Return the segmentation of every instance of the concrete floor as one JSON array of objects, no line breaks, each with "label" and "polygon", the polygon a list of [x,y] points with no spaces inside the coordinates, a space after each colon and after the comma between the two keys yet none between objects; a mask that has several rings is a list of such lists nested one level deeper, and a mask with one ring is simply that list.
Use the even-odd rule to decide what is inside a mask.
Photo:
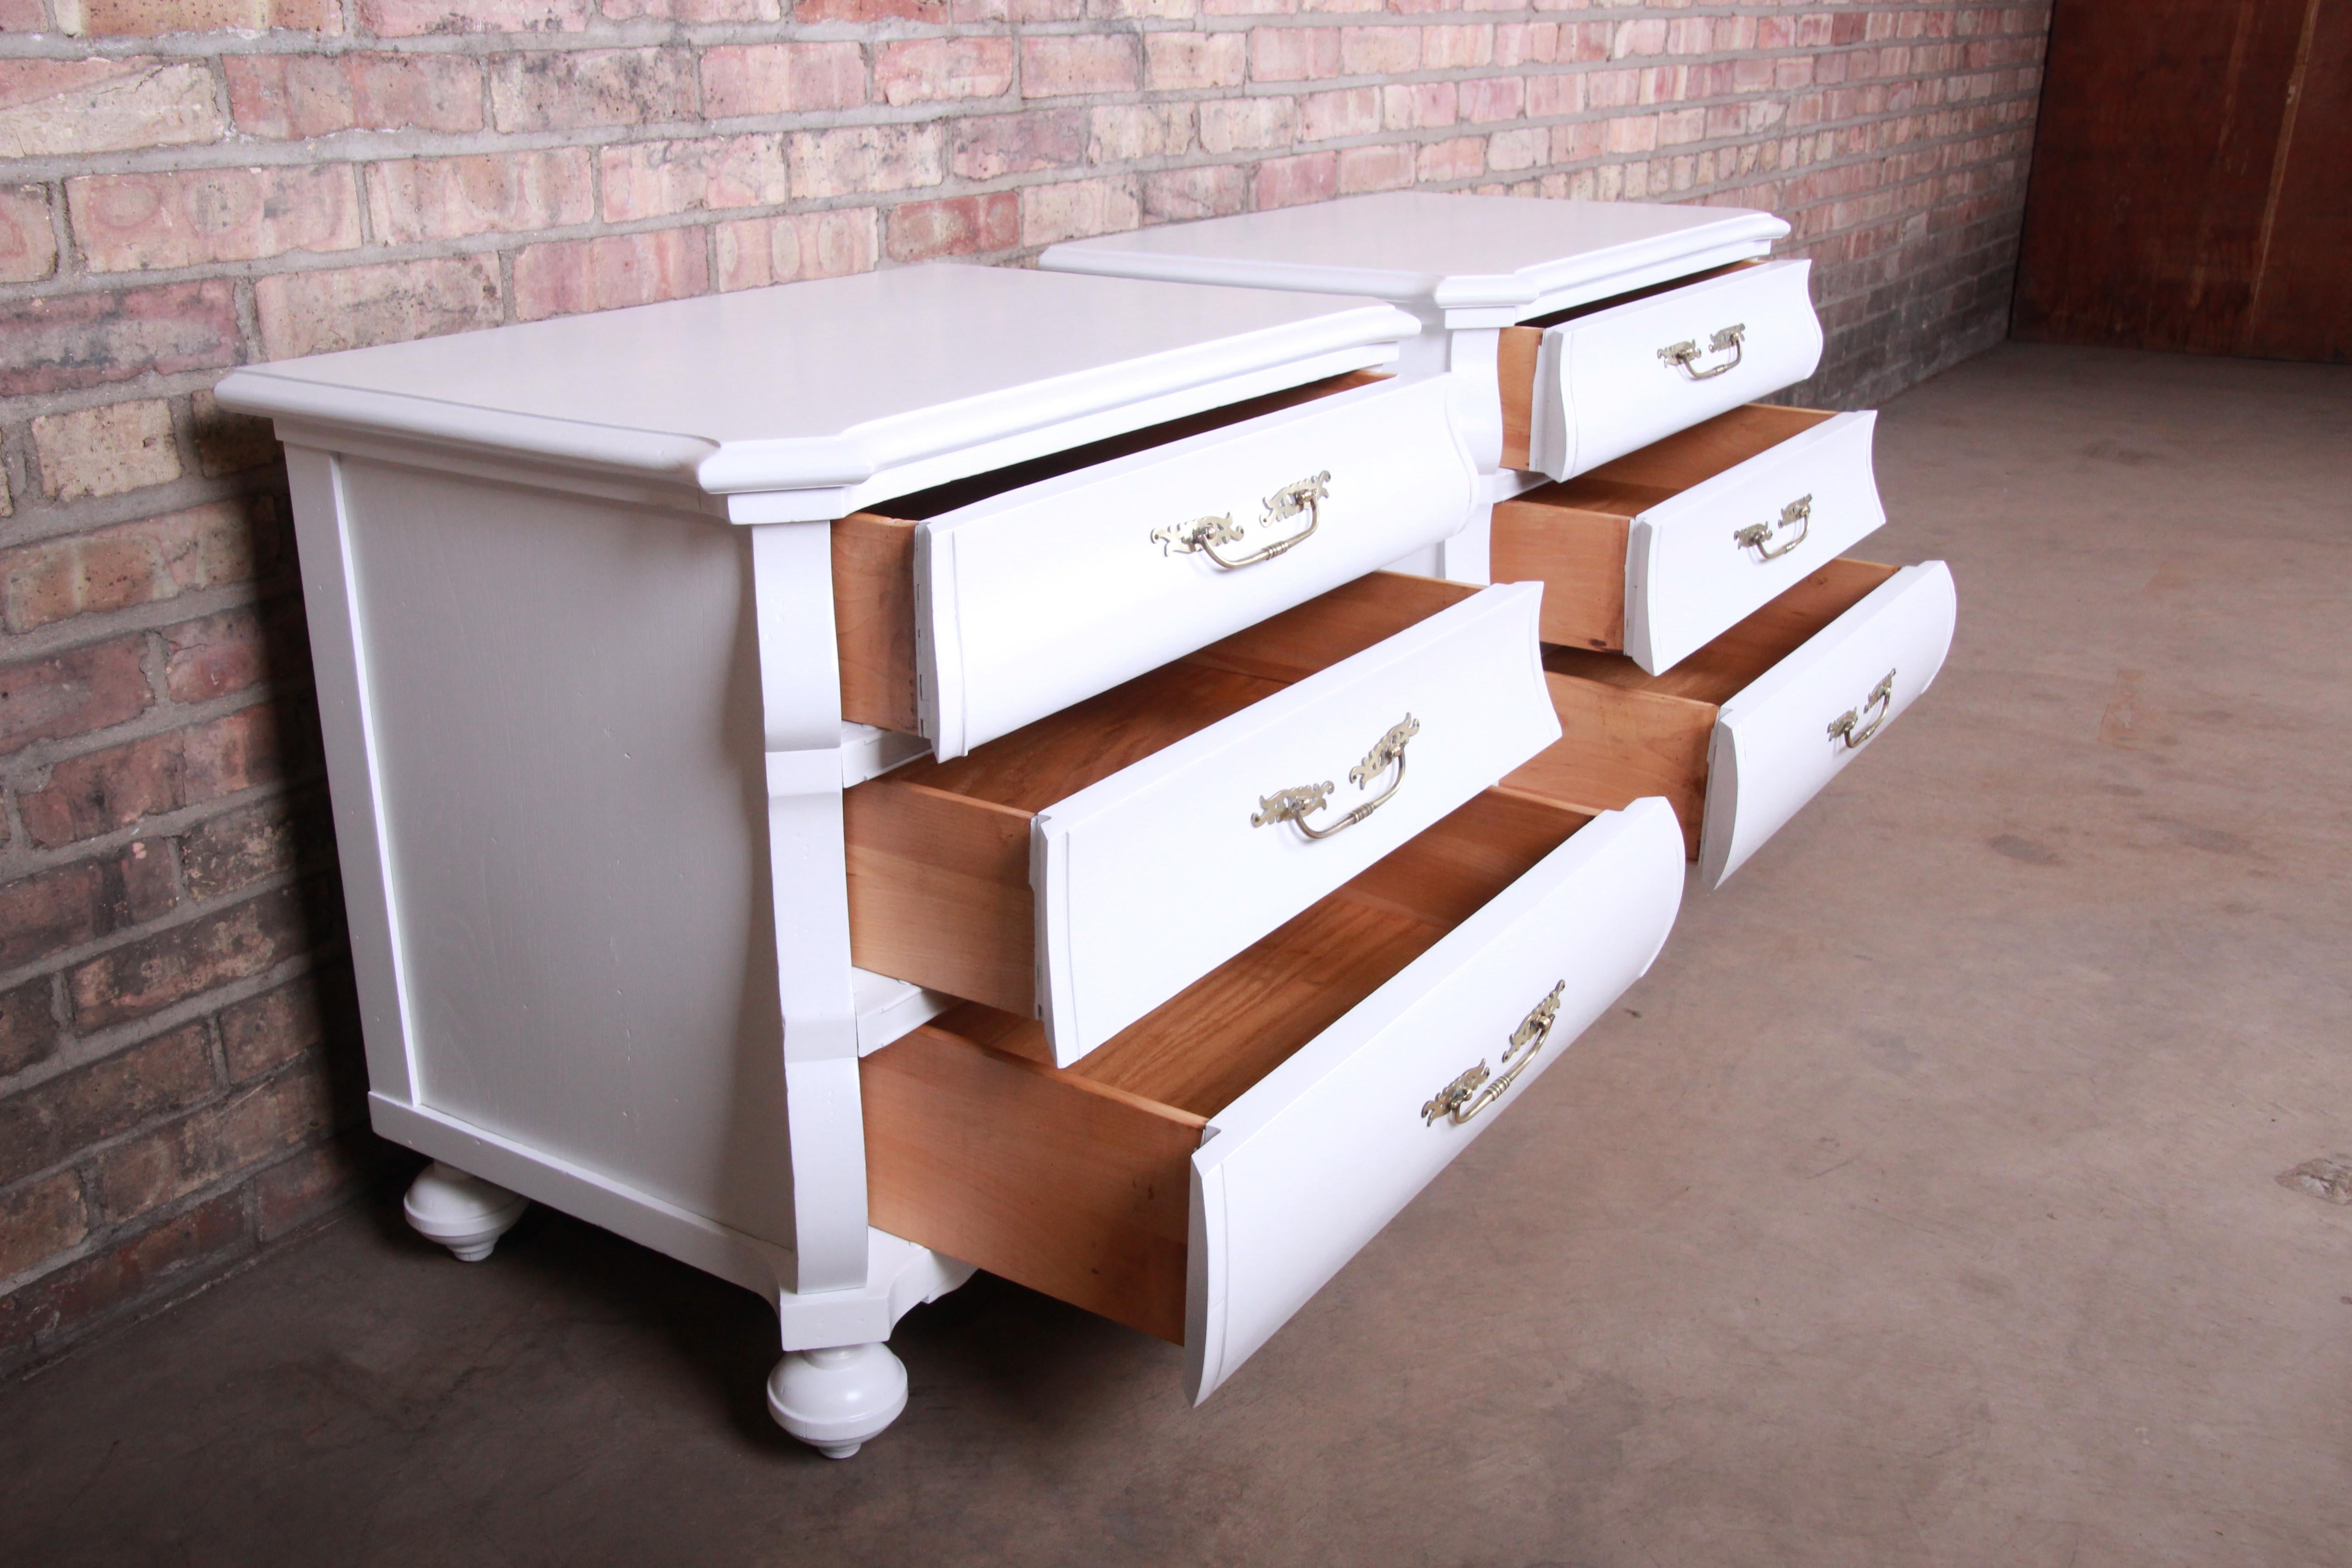
[{"label": "concrete floor", "polygon": [[1893,522],[1863,553],[1952,562],[1964,602],[1959,642],[1936,689],[1719,895],[1695,898],[1653,974],[1203,1410],[1183,1405],[1179,1351],[989,1279],[906,1320],[896,1340],[914,1379],[908,1415],[856,1460],[830,1464],[776,1434],[760,1404],[773,1330],[754,1298],[543,1211],[476,1268],[415,1243],[386,1211],[352,1215],[268,1263],[0,1394],[0,1561],[50,1563],[1192,1563],[1665,1565],[2346,1564],[2352,1553],[2352,1210],[2279,1185],[2281,1172],[2352,1148],[2352,370],[2010,346],[1904,395],[1880,425],[1880,471]]}]

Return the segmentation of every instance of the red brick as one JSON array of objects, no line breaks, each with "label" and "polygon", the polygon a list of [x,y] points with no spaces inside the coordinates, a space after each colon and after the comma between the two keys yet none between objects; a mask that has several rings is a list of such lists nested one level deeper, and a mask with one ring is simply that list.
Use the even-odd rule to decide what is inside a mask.
[{"label": "red brick", "polygon": [[476,58],[452,54],[352,53],[331,55],[229,55],[223,57],[233,121],[244,134],[272,139],[305,139],[349,130],[404,131],[459,133],[483,129],[481,69]]},{"label": "red brick", "polygon": [[1260,210],[1330,199],[1337,192],[1337,154],[1326,151],[1268,161],[1257,166],[1255,175],[1255,206]]},{"label": "red brick", "polygon": [[1496,132],[1488,140],[1486,151],[1487,167],[1495,172],[1514,173],[1540,165],[1548,161],[1550,137],[1548,128],[1524,127]]},{"label": "red brick", "polygon": [[1088,111],[1086,160],[1095,163],[1185,155],[1195,147],[1192,106],[1179,102],[1102,106]]},{"label": "red brick", "polygon": [[50,24],[43,0],[0,0],[0,33],[39,33],[50,30]]},{"label": "red brick", "polygon": [[1462,118],[1475,123],[1518,119],[1526,110],[1525,83],[1517,76],[1464,81],[1458,84],[1459,100]]},{"label": "red brick", "polygon": [[35,281],[47,277],[55,270],[58,254],[47,189],[38,184],[0,188],[0,282]]},{"label": "red brick", "polygon": [[1584,77],[1573,74],[1544,74],[1528,78],[1526,112],[1531,119],[1580,112],[1584,107]]},{"label": "red brick", "polygon": [[44,975],[0,993],[0,1078],[7,1078],[55,1054],[60,1032],[53,1014],[51,976]]},{"label": "red brick", "polygon": [[1390,130],[1446,127],[1455,123],[1458,117],[1458,95],[1455,82],[1444,81],[1385,86],[1381,89],[1384,121]]},{"label": "red brick", "polygon": [[249,32],[285,30],[335,36],[342,31],[341,8],[336,0],[78,0],[76,24],[61,29],[80,37],[151,37],[174,33],[232,30]]},{"label": "red brick", "polygon": [[873,208],[838,208],[819,212],[719,225],[715,237],[722,291],[801,279],[846,275],[872,269],[878,260],[878,216]]},{"label": "red brick", "polygon": [[1422,183],[1444,182],[1476,176],[1486,172],[1486,142],[1484,137],[1464,137],[1422,145],[1417,152],[1417,178]]},{"label": "red brick", "polygon": [[793,196],[803,199],[819,199],[845,195],[925,187],[940,184],[945,177],[944,138],[939,123],[866,126],[792,134],[786,145]]},{"label": "red brick", "polygon": [[179,842],[181,876],[189,898],[202,901],[225,896],[284,871],[331,869],[332,841],[323,797],[304,795],[267,800],[209,820],[183,835]]},{"label": "red brick", "polygon": [[701,294],[710,288],[704,231],[695,228],[536,245],[517,253],[514,265],[517,318],[526,321],[568,313],[612,309]]},{"label": "red brick", "polygon": [[1495,28],[1490,25],[1470,26],[1437,26],[1423,28],[1422,63],[1424,68],[1436,69],[1486,66],[1492,59]]},{"label": "red brick", "polygon": [[1198,106],[1200,146],[1207,153],[1220,154],[1241,151],[1288,146],[1296,132],[1296,104],[1287,97],[1259,97],[1203,102]]},{"label": "red brick", "polygon": [[202,702],[246,689],[276,674],[282,679],[289,671],[272,668],[279,654],[300,646],[299,635],[286,624],[289,601],[282,600],[266,609],[241,606],[163,628],[165,690],[173,702]]},{"label": "red brick", "polygon": [[199,391],[192,398],[192,426],[200,468],[206,477],[215,477],[274,464],[281,459],[282,451],[269,419],[222,410],[211,391]]},{"label": "red brick", "polygon": [[1157,223],[1229,215],[1244,210],[1247,203],[1249,179],[1240,165],[1208,165],[1145,174],[1141,178],[1140,205],[1144,221]]},{"label": "red brick", "polygon": [[93,1184],[100,1219],[110,1225],[131,1221],[326,1133],[334,1121],[326,1073],[314,1067],[284,1074],[223,1104],[204,1108],[103,1153],[96,1163]]},{"label": "red brick", "polygon": [[182,731],[180,799],[183,805],[195,805],[312,769],[315,765],[315,738],[299,720],[302,709],[283,712],[268,703],[252,705]]},{"label": "red brick", "polygon": [[210,73],[201,61],[131,58],[82,60],[15,59],[0,62],[0,158],[53,156],[215,142],[223,136]]},{"label": "red brick", "polygon": [[1260,82],[1304,80],[1335,76],[1340,73],[1340,30],[1337,28],[1281,28],[1261,27],[1250,31],[1250,79]]},{"label": "red brick", "polygon": [[1130,91],[1139,85],[1139,64],[1136,42],[1130,36],[1051,35],[1021,39],[1021,96],[1030,98]]},{"label": "red brick", "polygon": [[81,614],[108,611],[171,598],[194,590],[252,579],[256,573],[257,545],[274,558],[278,537],[270,499],[258,497],[215,503],[0,552],[0,619],[10,632],[22,633]]},{"label": "red brick", "polygon": [[66,182],[68,214],[87,265],[99,272],[173,268],[215,262],[257,259],[295,251],[330,251],[354,248],[361,241],[355,172],[349,163],[89,176]]},{"label": "red brick", "polygon": [[1342,70],[1349,74],[1398,74],[1419,69],[1422,64],[1422,47],[1425,28],[1417,26],[1351,26],[1340,30],[1340,61]]},{"label": "red brick", "polygon": [[152,704],[153,697],[141,663],[144,639],[134,636],[78,648],[49,658],[0,667],[0,756],[38,741],[83,734],[134,717]]},{"label": "red brick", "polygon": [[[269,1242],[382,1187],[390,1155],[399,1152],[370,1136],[338,1138],[301,1151],[257,1173],[252,1184],[260,1238]],[[606,15],[612,15],[612,0],[606,0]]]},{"label": "red brick", "polygon": [[1144,35],[1144,86],[1152,90],[1176,90],[1237,87],[1246,79],[1248,61],[1248,39],[1243,33],[1211,33],[1153,32]]},{"label": "red brick", "polygon": [[886,247],[892,260],[908,262],[1008,249],[1019,243],[1019,205],[1016,193],[1002,192],[934,202],[904,204],[889,211]]},{"label": "red brick", "polygon": [[169,405],[162,400],[139,400],[43,416],[33,422],[34,445],[45,493],[60,500],[113,494],[172,480],[182,471]]},{"label": "red brick", "polygon": [[1338,162],[1338,190],[1344,195],[1407,187],[1415,183],[1414,150],[1407,145],[1370,145],[1341,150]]},{"label": "red brick", "polygon": [[58,1269],[0,1300],[0,1355],[21,1354],[38,1342],[58,1341],[142,1302],[181,1291],[250,1249],[243,1193],[231,1191],[144,1231],[127,1241]]},{"label": "red brick", "polygon": [[862,46],[854,42],[792,43],[715,47],[703,51],[701,72],[704,116],[711,120],[855,108],[866,101],[865,59]]},{"label": "red brick", "polygon": [[494,127],[500,132],[562,131],[688,121],[698,117],[694,64],[690,51],[670,48],[522,52],[498,57],[492,67],[491,100]]},{"label": "red brick", "polygon": [[685,22],[748,22],[781,20],[782,13],[782,0],[601,0],[600,12],[606,20],[666,19]]},{"label": "red brick", "polygon": [[183,1026],[0,1101],[0,1186],[12,1183],[156,1117],[186,1110],[213,1096],[217,1089],[205,1026],[198,1022]]},{"label": "red brick", "polygon": [[237,330],[233,285],[224,280],[28,300],[0,307],[0,395],[13,396],[89,388],[146,375],[224,368],[237,363]]},{"label": "red brick", "polygon": [[369,209],[377,237],[395,244],[498,232],[530,231],[586,223],[593,219],[593,174],[587,149],[562,148],[511,154],[394,161],[370,165],[367,175]]},{"label": "red brick", "polygon": [[46,785],[19,796],[27,835],[36,843],[51,848],[126,826],[142,820],[277,780],[287,771],[275,710],[258,704],[188,729],[87,753],[56,764]]},{"label": "red brick", "polygon": [[89,1233],[89,1223],[78,1174],[69,1169],[0,1194],[0,1279],[5,1279],[78,1246]]},{"label": "red brick", "polygon": [[950,20],[948,0],[800,0],[793,14],[796,22],[835,21],[861,23],[892,20],[908,20],[930,23],[944,23]]},{"label": "red brick", "polygon": [[1533,63],[1549,63],[1559,57],[1560,29],[1557,24],[1546,23],[1498,25],[1496,31],[1493,56],[1494,63],[1500,68]]},{"label": "red brick", "polygon": [[266,357],[275,360],[479,328],[498,323],[502,309],[498,268],[493,258],[474,256],[270,276],[257,280],[255,297]]},{"label": "red brick", "polygon": [[1087,142],[1087,117],[1083,110],[1072,109],[963,118],[955,121],[954,173],[961,178],[977,181],[1040,169],[1071,167],[1085,160]]},{"label": "red brick", "polygon": [[359,0],[358,16],[361,31],[382,37],[407,37],[442,34],[578,32],[586,27],[589,0]]},{"label": "red brick", "polygon": [[357,1046],[359,1027],[349,970],[341,966],[313,972],[261,994],[223,1009],[218,1019],[226,1064],[231,1083],[242,1083],[262,1077],[324,1044],[331,1031],[337,1038]]},{"label": "red brick", "polygon": [[1018,194],[1021,206],[1022,240],[1024,245],[1044,245],[1066,239],[1134,228],[1140,221],[1139,194],[1133,180],[1123,178],[1103,178],[1023,187]]},{"label": "red brick", "polygon": [[876,89],[884,101],[893,105],[932,100],[999,97],[1010,89],[1013,75],[1012,41],[1003,37],[966,37],[919,39],[882,44],[877,47],[874,71]]},{"label": "red brick", "polygon": [[309,903],[302,889],[278,889],[105,953],[68,972],[68,983],[76,1026],[89,1032],[143,1016],[236,980],[250,978],[310,949],[324,933],[325,900]]},{"label": "red brick", "polygon": [[767,133],[690,141],[640,142],[604,149],[601,156],[604,221],[617,223],[691,210],[782,205],[789,194],[788,174],[780,136]]},{"label": "red brick", "polygon": [[1380,93],[1376,88],[1363,87],[1311,94],[1301,100],[1298,135],[1300,141],[1310,142],[1375,133],[1381,129]]}]

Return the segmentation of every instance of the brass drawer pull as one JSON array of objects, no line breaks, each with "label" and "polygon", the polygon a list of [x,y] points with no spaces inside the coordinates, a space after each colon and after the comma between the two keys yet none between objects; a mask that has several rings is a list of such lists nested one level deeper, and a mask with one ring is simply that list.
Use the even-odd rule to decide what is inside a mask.
[{"label": "brass drawer pull", "polygon": [[1151,541],[1162,545],[1163,554],[1203,552],[1221,569],[1235,570],[1276,558],[1292,549],[1312,535],[1319,525],[1319,502],[1328,498],[1328,470],[1284,487],[1264,501],[1265,513],[1260,526],[1270,526],[1304,512],[1309,517],[1305,529],[1243,556],[1230,558],[1219,552],[1217,545],[1241,543],[1246,531],[1233,521],[1231,514],[1201,517],[1185,523],[1166,525],[1151,531]]},{"label": "brass drawer pull", "polygon": [[1252,826],[1264,826],[1284,821],[1293,821],[1308,839],[1322,839],[1365,819],[1397,793],[1403,780],[1406,762],[1405,746],[1419,731],[1419,721],[1409,713],[1385,734],[1348,775],[1360,790],[1366,788],[1381,773],[1393,767],[1395,776],[1377,797],[1360,805],[1335,822],[1318,829],[1305,819],[1326,805],[1335,786],[1330,781],[1283,789],[1260,799],[1259,809],[1251,816]]},{"label": "brass drawer pull", "polygon": [[[1743,550],[1751,548],[1757,551],[1756,563],[1764,563],[1785,555],[1801,544],[1809,532],[1814,496],[1808,494],[1783,506],[1777,522],[1757,523],[1736,530],[1733,535],[1736,544]],[[1794,523],[1796,531],[1778,544],[1771,542],[1776,531],[1789,529]]]},{"label": "brass drawer pull", "polygon": [[1527,1016],[1514,1031],[1500,1059],[1507,1067],[1499,1077],[1492,1077],[1484,1059],[1456,1078],[1422,1108],[1424,1123],[1434,1127],[1442,1116],[1453,1125],[1465,1124],[1482,1113],[1504,1094],[1548,1041],[1566,989],[1563,979]]},{"label": "brass drawer pull", "polygon": [[[1710,379],[1727,373],[1738,365],[1744,355],[1745,323],[1737,323],[1713,332],[1704,352],[1694,340],[1687,340],[1659,349],[1658,355],[1662,362],[1681,371],[1694,382]],[[1732,358],[1704,371],[1693,367],[1702,353],[1719,353],[1729,351]]]},{"label": "brass drawer pull", "polygon": [[[1890,710],[1895,671],[1891,668],[1859,708],[1849,710],[1829,724],[1826,731],[1831,739],[1843,739],[1846,749],[1857,749],[1869,741],[1884,723]],[[1873,708],[1879,710],[1865,726],[1861,724],[1862,717]]]}]

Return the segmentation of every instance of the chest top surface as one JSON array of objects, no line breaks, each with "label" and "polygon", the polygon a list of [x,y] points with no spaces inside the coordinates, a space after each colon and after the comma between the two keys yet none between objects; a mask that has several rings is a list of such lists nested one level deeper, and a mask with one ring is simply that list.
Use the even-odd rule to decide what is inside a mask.
[{"label": "chest top surface", "polygon": [[1409,314],[1363,299],[1272,293],[940,264],[678,300],[238,369],[218,385],[221,404],[297,426],[524,457],[558,466],[661,475],[718,496],[759,491],[874,489],[877,478],[901,473],[904,489],[992,465],[1011,437],[1046,451],[1066,426],[1071,444],[1164,417],[1166,400],[1191,393],[1202,405],[1240,395],[1385,362],[1421,327]]},{"label": "chest top surface", "polygon": [[1453,326],[1504,325],[1654,281],[1766,254],[1790,226],[1773,214],[1751,209],[1409,192],[1397,192],[1152,228],[1049,247],[1039,264],[1050,270],[1359,295],[1417,307]]}]

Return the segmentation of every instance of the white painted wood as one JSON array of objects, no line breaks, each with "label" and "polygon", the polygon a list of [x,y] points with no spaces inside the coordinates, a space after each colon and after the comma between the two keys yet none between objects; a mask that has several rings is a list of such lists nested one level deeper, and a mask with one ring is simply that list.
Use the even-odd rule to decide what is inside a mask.
[{"label": "white painted wood", "polygon": [[[942,761],[1150,669],[1460,530],[1471,510],[1475,471],[1450,425],[1447,379],[1432,377],[1360,388],[995,496],[930,520],[916,531],[919,696],[925,731]],[[1173,552],[1151,532],[1205,516],[1229,515],[1247,536],[1227,552],[1255,549],[1302,529],[1304,516],[1262,525],[1268,499],[1286,486],[1328,473],[1328,494],[1313,536],[1280,556],[1229,572],[1201,552]]]},{"label": "white painted wood", "polygon": [[[1664,671],[1885,523],[1871,458],[1875,413],[1842,413],[1640,513],[1633,520],[1628,544],[1623,651],[1653,675]],[[1758,524],[1775,525],[1766,547],[1744,544],[1736,537],[1740,530]],[[1810,517],[1795,528],[1778,527],[1786,507],[1809,500]],[[1784,552],[1767,559],[1766,548]]]},{"label": "white painted wood", "polygon": [[903,1363],[884,1343],[868,1343],[786,1353],[773,1368],[767,1383],[767,1403],[772,1419],[790,1435],[813,1447],[828,1458],[847,1459],[895,1421],[908,1404],[908,1376]]},{"label": "white painted wood", "polygon": [[1415,309],[1449,328],[1493,328],[1765,253],[1790,227],[1770,213],[1726,207],[1396,192],[1142,229],[1048,247],[1038,264],[1048,270],[1373,297]]},{"label": "white painted wood", "polygon": [[[1197,1404],[1217,1388],[1458,1153],[1496,1121],[1650,964],[1673,924],[1685,879],[1681,833],[1666,803],[1653,796],[1601,816],[1212,1120],[1193,1160],[1186,1337],[1188,1393]],[[1496,1071],[1510,1036],[1536,1005],[1561,982],[1565,989],[1551,1036],[1496,1107],[1465,1125],[1424,1121],[1423,1106],[1481,1059]],[[1474,1320],[1433,1331],[1475,1336]],[[1520,1212],[1522,1197],[1497,1198],[1498,1211]]]},{"label": "white painted wood", "polygon": [[[1058,1065],[1073,1062],[1556,742],[1561,731],[1542,675],[1538,633],[1540,584],[1493,586],[1049,807],[1032,821],[1040,1011]],[[1332,784],[1331,804],[1312,820],[1323,827],[1388,787],[1394,775],[1384,768],[1359,789],[1349,773],[1384,735],[1409,717],[1418,722],[1395,794],[1363,820],[1317,841],[1288,823],[1252,824],[1265,798],[1286,787]]]},{"label": "white painted wood", "polygon": [[436,1160],[417,1174],[404,1197],[403,1209],[407,1222],[418,1234],[447,1248],[458,1261],[471,1263],[488,1259],[499,1238],[519,1221],[529,1207],[529,1199]]},{"label": "white painted wood", "polygon": [[[1607,309],[1546,329],[1538,355],[1530,426],[1530,466],[1556,479],[1570,477],[1804,378],[1817,366],[1824,340],[1808,292],[1810,260],[1772,261]],[[1661,359],[1660,350],[1687,341],[1705,351],[1715,332],[1738,325],[1746,329],[1735,368],[1700,380]],[[1732,361],[1730,353],[1703,353],[1692,368],[1704,373]]]},{"label": "white painted wood", "polygon": [[1892,723],[1933,681],[1948,650],[1956,625],[1956,592],[1948,567],[1939,560],[1906,567],[1721,707],[1711,740],[1700,860],[1702,880],[1717,888],[1868,745],[1853,748],[1829,731],[1843,713],[1860,710],[1859,722],[1870,722],[1869,695],[1885,677],[1895,678],[1884,723]]},{"label": "white painted wood", "polygon": [[851,977],[856,1020],[856,1049],[861,1058],[879,1049],[959,1004],[958,998],[862,969],[852,969]]},{"label": "white painted wood", "polygon": [[877,1342],[887,1338],[898,1320],[916,1306],[935,1300],[969,1281],[974,1268],[878,1229],[869,1229],[866,1283],[857,1289],[799,1294],[784,1289],[776,1295],[782,1348],[788,1352]]},{"label": "white painted wood", "polygon": [[843,724],[840,752],[841,784],[844,789],[887,773],[929,754],[929,745],[920,737],[859,723]]},{"label": "white painted wood", "polygon": [[[1420,327],[1407,312],[1358,300],[1189,289],[943,264],[715,295],[238,369],[216,388],[224,406],[461,452],[505,454],[591,474],[653,476],[712,496],[818,489],[877,500],[1011,461],[991,444],[1089,419],[1091,433],[1136,428],[1167,414],[1159,400],[1192,392],[1202,408],[1247,395],[1230,386],[1276,371],[1283,385],[1388,360]],[[1094,435],[1046,436],[1036,450],[1060,449]],[[755,510],[741,521],[782,521]]]}]

